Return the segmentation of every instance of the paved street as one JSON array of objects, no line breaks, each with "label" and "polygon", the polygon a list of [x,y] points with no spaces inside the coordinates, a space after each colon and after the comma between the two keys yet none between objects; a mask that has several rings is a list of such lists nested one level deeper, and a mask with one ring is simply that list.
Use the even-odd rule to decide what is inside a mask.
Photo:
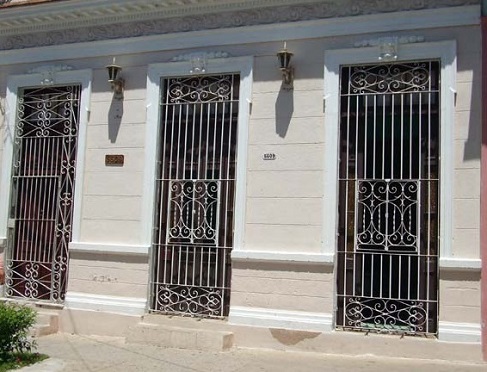
[{"label": "paved street", "polygon": [[314,353],[269,351],[269,350],[240,349],[219,353],[215,352],[193,351],[174,349],[168,349],[136,344],[125,344],[124,339],[57,334],[38,339],[38,351],[50,355],[50,359],[42,364],[22,369],[23,372],[86,371],[114,372],[149,371],[162,371],[181,372],[185,371],[210,372],[228,371],[237,372],[270,371],[286,372],[329,371],[464,371],[487,371],[487,365],[462,363],[453,363],[445,361],[431,361],[387,358],[325,355]]}]

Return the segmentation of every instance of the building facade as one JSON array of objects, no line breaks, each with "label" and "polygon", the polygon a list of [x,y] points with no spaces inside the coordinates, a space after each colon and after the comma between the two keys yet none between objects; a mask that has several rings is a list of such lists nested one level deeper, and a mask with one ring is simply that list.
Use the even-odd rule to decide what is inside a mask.
[{"label": "building facade", "polygon": [[[128,325],[148,313],[221,319],[236,329],[285,329],[339,339],[349,332],[427,336],[429,344],[466,343],[480,353],[481,323],[480,199],[482,116],[481,4],[479,0],[363,1],[268,0],[264,1],[93,1],[70,0],[39,2],[6,1],[0,8],[0,88],[2,131],[0,194],[0,233],[5,253],[6,279],[3,297],[63,306],[64,328],[85,331],[104,330],[104,315]],[[101,320],[90,328],[78,321],[88,314]],[[419,338],[411,337],[412,351],[424,348]]]}]

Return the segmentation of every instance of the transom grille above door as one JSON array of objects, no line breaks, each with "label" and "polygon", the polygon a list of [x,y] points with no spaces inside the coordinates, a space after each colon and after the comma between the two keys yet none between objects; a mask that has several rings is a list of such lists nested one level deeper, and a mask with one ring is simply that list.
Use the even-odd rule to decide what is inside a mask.
[{"label": "transom grille above door", "polygon": [[231,252],[233,241],[234,205],[235,198],[237,134],[239,90],[239,75],[225,74],[225,75],[181,77],[162,79],[161,122],[156,187],[155,222],[153,237],[152,273],[151,286],[151,309],[156,312],[213,317],[221,317],[228,314],[230,296]]},{"label": "transom grille above door", "polygon": [[409,334],[436,334],[438,321],[439,186],[440,91],[439,61],[423,61],[419,62],[356,66],[341,66],[340,118],[339,211],[337,269],[337,326],[348,329]]},{"label": "transom grille above door", "polygon": [[77,143],[79,124],[81,87],[77,85],[69,86],[30,88],[19,90],[14,140],[9,219],[8,242],[6,261],[6,296],[56,302],[63,302],[65,293],[69,258],[68,245],[71,239],[71,232],[75,179]]}]

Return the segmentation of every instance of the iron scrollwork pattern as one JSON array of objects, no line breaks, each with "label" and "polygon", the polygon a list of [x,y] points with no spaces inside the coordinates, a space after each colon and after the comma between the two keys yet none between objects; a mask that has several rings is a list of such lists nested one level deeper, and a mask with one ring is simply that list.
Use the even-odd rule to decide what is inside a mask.
[{"label": "iron scrollwork pattern", "polygon": [[358,250],[367,249],[390,251],[417,251],[418,235],[418,220],[419,181],[415,180],[358,180],[357,185],[357,201],[356,206],[357,232],[357,242],[356,246]]},{"label": "iron scrollwork pattern", "polygon": [[199,315],[204,314],[208,316],[220,316],[222,307],[224,290],[210,287],[190,286],[167,285],[159,288],[157,296],[158,307],[166,312],[190,315]]},{"label": "iron scrollwork pattern", "polygon": [[423,302],[417,301],[378,299],[348,298],[346,305],[346,327],[370,329],[391,333],[411,333],[424,332],[427,320],[427,313]]},{"label": "iron scrollwork pattern", "polygon": [[230,298],[231,252],[233,244],[233,230],[236,176],[236,154],[240,76],[235,74],[173,77],[161,80],[161,125],[156,186],[158,203],[155,209],[153,249],[154,263],[151,286],[152,290],[150,306],[152,311],[186,316],[221,317],[228,315]]},{"label": "iron scrollwork pattern", "polygon": [[77,87],[63,87],[41,88],[27,91],[23,96],[18,98],[16,135],[17,141],[22,138],[64,136],[76,136],[78,128],[76,122],[73,126],[73,118],[77,121],[76,115],[79,110],[79,92]]},{"label": "iron scrollwork pattern", "polygon": [[167,232],[168,236],[167,240],[172,243],[176,242],[195,243],[213,243],[218,245],[217,239],[218,225],[218,205],[220,185],[218,181],[186,180],[182,181],[170,181],[170,212]]},{"label": "iron scrollwork pattern", "polygon": [[339,198],[337,253],[337,326],[346,329],[419,335],[436,335],[438,331],[438,274],[440,182],[440,77],[441,65],[439,60],[341,66],[340,73]]},{"label": "iron scrollwork pattern", "polygon": [[371,93],[375,94],[400,93],[426,91],[430,88],[431,80],[427,64],[419,62],[418,63],[402,64],[395,64],[367,66],[353,66],[350,78],[350,88],[353,93]]},{"label": "iron scrollwork pattern", "polygon": [[66,288],[69,256],[68,245],[71,238],[71,229],[75,180],[75,173],[81,90],[79,85],[68,86],[33,88],[21,90],[18,100],[12,173],[12,192],[10,206],[10,218],[15,224],[9,230],[7,255],[6,296],[55,302],[63,302]]},{"label": "iron scrollwork pattern", "polygon": [[172,103],[202,103],[220,101],[220,102],[234,99],[231,95],[236,92],[232,89],[232,75],[220,75],[217,76],[182,77],[170,79],[168,86],[168,101]]}]

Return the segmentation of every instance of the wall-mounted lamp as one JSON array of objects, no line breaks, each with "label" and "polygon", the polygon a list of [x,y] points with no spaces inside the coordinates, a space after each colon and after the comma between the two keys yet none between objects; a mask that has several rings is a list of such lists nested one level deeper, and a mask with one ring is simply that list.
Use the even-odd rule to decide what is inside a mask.
[{"label": "wall-mounted lamp", "polygon": [[117,99],[122,99],[123,97],[124,85],[125,81],[120,76],[122,68],[115,64],[115,59],[114,57],[112,64],[106,66],[108,73],[108,81],[111,85],[111,88],[114,93],[114,97]]},{"label": "wall-mounted lamp", "polygon": [[293,89],[294,69],[290,64],[291,58],[294,54],[287,50],[286,43],[285,41],[283,49],[278,52],[277,55],[279,63],[279,68],[282,74],[283,86],[284,90],[289,90]]}]

